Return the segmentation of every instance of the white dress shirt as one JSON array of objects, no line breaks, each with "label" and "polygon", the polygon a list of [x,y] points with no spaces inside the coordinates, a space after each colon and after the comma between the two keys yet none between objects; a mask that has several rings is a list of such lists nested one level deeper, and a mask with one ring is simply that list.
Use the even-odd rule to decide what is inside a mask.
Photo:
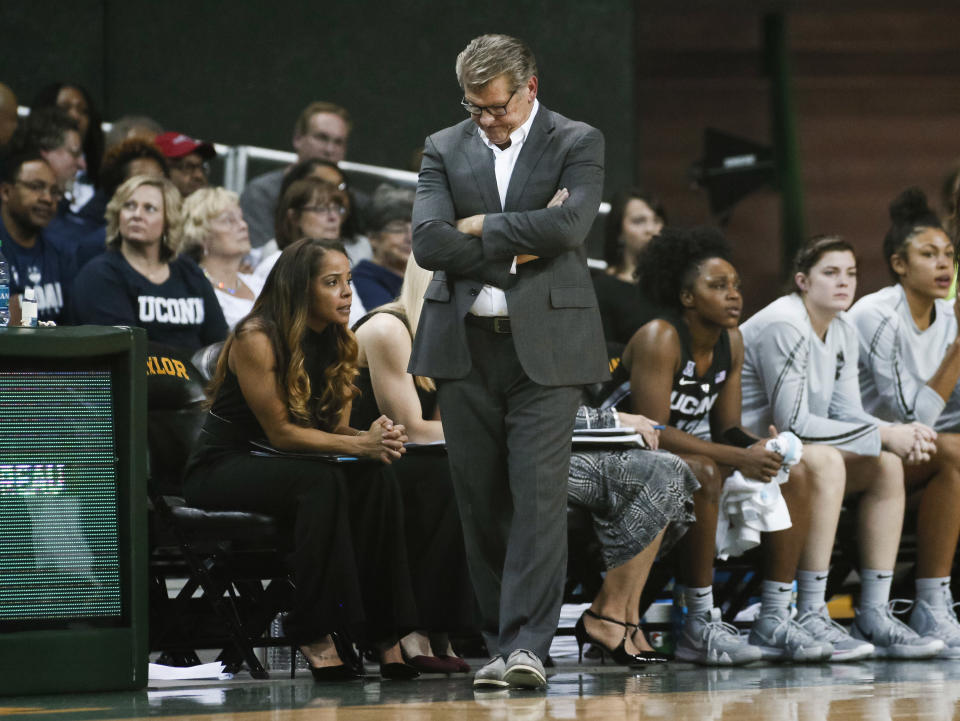
[{"label": "white dress shirt", "polygon": [[[494,154],[496,180],[502,209],[505,204],[507,191],[516,162],[539,107],[539,101],[535,98],[530,114],[526,121],[510,135],[510,146],[503,150],[489,140],[483,129],[478,127],[479,136],[486,146],[490,148]],[[472,306],[470,311],[473,315],[489,317],[509,315],[505,294],[502,289],[489,285],[484,285]],[[515,256],[510,272],[515,273],[517,264]]]}]

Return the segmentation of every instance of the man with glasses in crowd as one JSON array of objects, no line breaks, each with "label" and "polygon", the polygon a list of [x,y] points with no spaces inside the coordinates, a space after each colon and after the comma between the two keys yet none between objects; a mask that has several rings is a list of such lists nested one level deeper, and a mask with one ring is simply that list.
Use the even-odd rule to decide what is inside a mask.
[{"label": "man with glasses in crowd", "polygon": [[480,606],[482,629],[492,659],[475,675],[474,687],[542,687],[547,683],[543,666],[559,619],[566,568],[566,497],[572,435],[581,386],[607,378],[607,360],[597,303],[587,269],[584,241],[598,210],[602,194],[604,141],[599,130],[556,114],[539,104],[537,69],[533,55],[522,41],[501,34],[476,37],[457,58],[456,69],[469,119],[426,138],[413,215],[413,252],[420,266],[436,272],[426,294],[408,371],[436,379],[447,449],[463,525],[470,572]]},{"label": "man with glasses in crowd", "polygon": [[[352,124],[348,110],[338,105],[327,102],[318,101],[310,104],[301,112],[294,127],[292,145],[297,154],[297,163],[312,159],[325,160],[336,164],[344,159]],[[256,177],[246,185],[240,199],[240,204],[249,227],[251,245],[257,249],[275,236],[274,216],[284,176],[289,166]]]},{"label": "man with glasses in crowd", "polygon": [[154,139],[154,143],[160,150],[167,160],[170,178],[181,194],[185,198],[197,190],[209,186],[210,161],[216,157],[216,151],[211,143],[197,140],[179,132],[169,131],[157,135]]},{"label": "man with glasses in crowd", "polygon": [[0,247],[10,267],[11,283],[10,296],[22,294],[25,288],[33,287],[37,302],[39,320],[63,322],[72,280],[76,273],[75,255],[68,249],[59,247],[45,238],[44,229],[55,216],[58,203],[63,197],[63,192],[53,169],[38,150],[24,150],[10,155],[4,160],[0,180]]}]

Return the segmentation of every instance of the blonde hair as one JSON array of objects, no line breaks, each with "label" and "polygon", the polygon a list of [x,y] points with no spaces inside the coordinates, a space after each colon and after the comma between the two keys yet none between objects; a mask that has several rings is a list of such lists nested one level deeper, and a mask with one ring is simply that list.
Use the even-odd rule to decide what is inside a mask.
[{"label": "blonde hair", "polygon": [[219,215],[230,207],[239,204],[239,198],[236,193],[221,187],[205,187],[195,191],[184,200],[181,208],[182,226],[177,251],[195,258],[203,254],[207,240],[210,234],[210,223]]},{"label": "blonde hair", "polygon": [[[398,298],[394,301],[383,306],[381,308],[403,314],[411,334],[415,338],[424,302],[424,295],[433,277],[433,273],[424,269],[417,264],[412,252],[408,258],[403,283]],[[415,384],[422,389],[431,392],[436,390],[435,382],[430,377],[414,376]]]},{"label": "blonde hair", "polygon": [[160,247],[160,260],[166,262],[176,255],[181,225],[181,194],[169,179],[142,175],[138,175],[127,180],[119,186],[107,206],[105,216],[107,222],[106,235],[106,248],[119,251],[122,241],[119,232],[119,217],[122,206],[127,202],[138,188],[145,186],[155,187],[160,191],[163,199],[164,227]]},{"label": "blonde hair", "polygon": [[538,72],[534,55],[528,46],[522,41],[514,37],[500,34],[488,34],[474,38],[458,56],[456,62],[456,73],[459,84],[464,90],[475,92],[481,89],[499,75],[506,74],[510,80],[514,90],[519,88]]}]

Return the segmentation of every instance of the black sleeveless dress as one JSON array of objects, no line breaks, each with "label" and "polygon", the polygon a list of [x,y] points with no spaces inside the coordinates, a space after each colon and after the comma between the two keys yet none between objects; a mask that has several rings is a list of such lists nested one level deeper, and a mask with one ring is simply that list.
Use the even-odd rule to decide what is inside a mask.
[{"label": "black sleeveless dress", "polygon": [[[415,598],[420,617],[418,628],[431,631],[470,631],[476,628],[474,598],[465,555],[463,535],[446,454],[435,449],[413,450],[391,466],[399,478],[403,509],[405,535]],[[354,398],[351,415],[351,427],[367,429],[381,414],[375,397],[369,368],[360,368],[360,374],[354,382],[361,394]],[[423,418],[432,418],[436,408],[436,393],[417,388]],[[389,313],[402,321],[409,332],[404,313],[388,310],[379,310],[362,317],[354,327],[355,331],[377,313]]]},{"label": "black sleeveless dress", "polygon": [[[213,510],[235,510],[267,513],[278,518],[281,526],[291,528],[293,549],[289,557],[296,588],[294,606],[284,629],[299,644],[317,641],[332,630],[349,630],[370,641],[398,638],[416,627],[417,613],[413,597],[403,529],[402,504],[399,485],[391,469],[376,462],[334,464],[312,459],[252,456],[250,441],[265,439],[265,433],[244,399],[237,377],[229,371],[214,400],[198,444],[187,467],[183,490],[190,504]],[[312,388],[320,390],[324,382],[323,371],[336,357],[332,331],[318,334],[308,330],[303,346]]]}]

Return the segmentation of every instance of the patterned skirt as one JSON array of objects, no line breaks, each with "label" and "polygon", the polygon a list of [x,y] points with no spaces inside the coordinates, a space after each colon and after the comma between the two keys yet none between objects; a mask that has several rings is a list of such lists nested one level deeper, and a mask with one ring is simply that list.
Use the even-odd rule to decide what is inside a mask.
[{"label": "patterned skirt", "polygon": [[671,453],[638,449],[616,451],[602,450],[572,453],[568,483],[568,500],[589,510],[593,517],[595,530],[602,547],[603,559],[608,569],[622,565],[647,547],[665,527],[669,526],[661,548],[661,554],[669,549],[683,534],[694,520],[692,494],[701,487],[684,461]]}]

